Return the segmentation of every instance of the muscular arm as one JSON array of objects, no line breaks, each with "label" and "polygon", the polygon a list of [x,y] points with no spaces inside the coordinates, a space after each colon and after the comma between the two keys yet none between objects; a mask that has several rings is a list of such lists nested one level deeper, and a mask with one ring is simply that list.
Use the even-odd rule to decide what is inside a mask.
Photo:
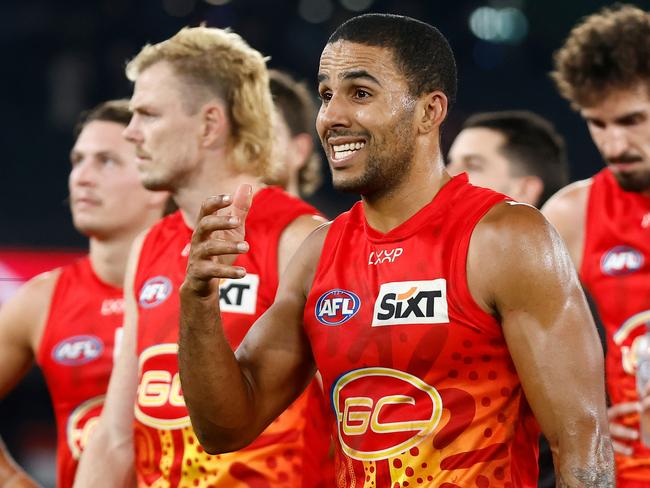
[{"label": "muscular arm", "polygon": [[[24,376],[32,365],[37,352],[50,305],[52,294],[59,275],[59,269],[38,276],[24,285],[11,300],[3,305],[0,309],[0,398],[6,396]],[[3,442],[0,439],[0,486],[7,487],[33,487],[38,485],[12,459]]]},{"label": "muscular arm", "polygon": [[552,449],[559,487],[614,487],[613,455],[608,431],[605,397],[602,349],[575,271],[564,245],[554,230],[535,209],[526,206],[502,204],[491,211],[477,227],[472,238],[468,258],[468,271],[470,290],[482,307],[500,317],[505,338],[529,403]]},{"label": "muscular arm", "polygon": [[179,348],[179,365],[184,395],[196,434],[206,451],[213,453],[237,450],[249,443],[300,394],[314,373],[314,364],[310,349],[302,328],[302,317],[306,295],[306,283],[310,282],[325,231],[318,231],[303,244],[282,276],[275,302],[251,329],[235,354],[224,337],[219,312],[218,288],[214,277],[237,277],[237,269],[214,260],[210,257],[237,252],[234,241],[208,239],[213,230],[227,227],[224,218],[210,215],[222,205],[214,199],[204,207],[194,235],[186,279],[180,290],[181,302],[181,322]]},{"label": "muscular arm", "polygon": [[88,442],[82,454],[76,475],[74,486],[78,488],[92,487],[97,488],[109,488],[135,486],[133,435],[134,407],[137,385],[137,375],[138,371],[136,349],[138,312],[133,287],[133,283],[143,240],[142,235],[133,243],[126,271],[124,288],[125,308],[124,334],[120,352],[112,372],[103,409],[98,424],[91,434]]}]

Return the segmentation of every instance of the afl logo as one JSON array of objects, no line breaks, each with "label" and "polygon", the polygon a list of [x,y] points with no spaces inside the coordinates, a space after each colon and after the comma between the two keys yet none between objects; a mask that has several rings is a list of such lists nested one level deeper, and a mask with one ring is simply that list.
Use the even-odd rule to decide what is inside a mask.
[{"label": "afl logo", "polygon": [[142,287],[139,298],[139,304],[144,308],[152,308],[162,303],[170,296],[172,289],[171,281],[167,277],[161,276],[157,276],[147,280]]},{"label": "afl logo", "polygon": [[160,344],[146,349],[141,353],[139,361],[139,382],[135,407],[135,416],[142,424],[161,430],[173,430],[190,426],[190,421],[182,393],[178,369],[177,344]]},{"label": "afl logo", "polygon": [[52,356],[55,361],[61,364],[69,366],[75,366],[84,364],[94,360],[100,357],[104,349],[104,344],[97,336],[81,335],[68,338],[56,345],[52,352]]},{"label": "afl logo", "polygon": [[339,378],[332,388],[332,401],[337,421],[338,435],[343,451],[352,458],[363,461],[377,461],[398,455],[426,440],[436,428],[440,420],[443,408],[440,396],[435,388],[427,384],[417,377],[402,371],[379,367],[374,367],[350,371]]},{"label": "afl logo", "polygon": [[315,309],[316,318],[324,325],[333,326],[339,325],[344,323],[351,319],[358,311],[360,307],[360,300],[358,296],[352,292],[340,289],[334,289],[326,292],[318,299]]},{"label": "afl logo", "polygon": [[601,262],[601,269],[604,274],[613,276],[629,274],[638,270],[644,265],[644,256],[637,250],[628,246],[616,246],[603,255]]},{"label": "afl logo", "polygon": [[96,425],[103,406],[105,394],[86,401],[77,407],[71,414],[68,419],[66,428],[68,445],[74,459],[78,460],[88,440],[90,434]]}]

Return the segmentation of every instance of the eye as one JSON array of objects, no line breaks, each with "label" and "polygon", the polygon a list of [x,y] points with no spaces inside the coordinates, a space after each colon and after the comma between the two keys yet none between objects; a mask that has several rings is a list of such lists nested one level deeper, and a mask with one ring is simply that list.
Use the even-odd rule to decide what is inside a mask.
[{"label": "eye", "polygon": [[355,97],[359,99],[363,99],[368,98],[372,95],[367,91],[364,89],[358,88],[356,89],[355,90]]},{"label": "eye", "polygon": [[331,91],[327,90],[321,90],[319,93],[319,97],[323,103],[325,103],[329,101],[332,97]]}]

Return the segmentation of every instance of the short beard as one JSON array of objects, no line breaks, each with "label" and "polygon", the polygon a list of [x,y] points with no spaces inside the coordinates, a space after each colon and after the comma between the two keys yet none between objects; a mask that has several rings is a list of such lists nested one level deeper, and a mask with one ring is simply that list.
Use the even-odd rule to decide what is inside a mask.
[{"label": "short beard", "polygon": [[621,189],[627,192],[631,192],[640,193],[650,191],[650,171],[644,171],[637,174],[613,172],[612,173]]},{"label": "short beard", "polygon": [[356,179],[344,181],[337,181],[333,179],[333,185],[335,189],[344,192],[360,194],[367,200],[371,201],[388,195],[394,192],[408,174],[413,164],[414,146],[414,130],[411,126],[412,111],[407,111],[393,126],[388,132],[395,135],[385,144],[392,146],[390,155],[386,155],[388,148],[384,147],[382,151],[374,145],[368,155],[367,165],[363,174]]}]

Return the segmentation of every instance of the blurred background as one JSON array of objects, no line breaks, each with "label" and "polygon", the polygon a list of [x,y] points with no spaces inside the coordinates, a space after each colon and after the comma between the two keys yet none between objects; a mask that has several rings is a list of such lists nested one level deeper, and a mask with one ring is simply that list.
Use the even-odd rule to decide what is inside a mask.
[{"label": "blurred background", "polygon": [[[553,121],[568,141],[572,180],[590,177],[603,165],[582,121],[557,94],[548,75],[551,69],[553,51],[559,47],[573,25],[584,16],[612,2],[598,1],[468,0],[444,1],[422,0],[74,0],[20,0],[0,4],[0,54],[2,61],[0,137],[4,154],[0,170],[0,250],[59,251],[53,259],[68,259],[71,252],[83,252],[85,241],[71,226],[66,200],[72,130],[79,112],[107,99],[130,96],[131,88],[123,73],[125,61],[135,55],[144,43],[164,40],[185,25],[231,27],[270,59],[269,66],[289,71],[314,87],[320,52],[330,33],[344,20],[361,12],[387,12],[408,15],[436,25],[448,38],[457,56],[459,76],[459,98],[443,130],[443,146],[446,151],[464,119],[478,110],[529,109]],[[33,371],[17,390],[0,402],[0,433],[17,459],[46,486],[54,486],[54,427],[46,391],[38,374]],[[327,183],[310,201],[331,217],[349,208],[355,198],[334,193]],[[19,281],[35,271],[6,272],[0,283],[10,292]],[[26,254],[19,258],[34,265],[36,254]],[[629,2],[649,10],[650,2]],[[46,261],[41,267],[57,265],[58,261]]]}]

